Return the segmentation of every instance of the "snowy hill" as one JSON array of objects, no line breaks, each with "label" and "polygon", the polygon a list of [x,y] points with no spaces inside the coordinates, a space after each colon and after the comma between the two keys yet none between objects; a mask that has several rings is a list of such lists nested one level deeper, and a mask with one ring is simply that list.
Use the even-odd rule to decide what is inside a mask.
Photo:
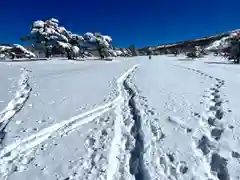
[{"label": "snowy hill", "polygon": [[199,61],[182,60],[177,57],[153,56],[151,60],[144,56],[125,59],[117,57],[112,61],[98,61],[90,58],[86,61],[53,59],[50,61],[0,62],[0,80],[2,85],[0,89],[0,140],[0,180],[26,180],[30,179],[53,180],[185,180],[191,179],[200,180],[239,180],[240,158],[240,137],[239,90],[240,83],[239,66],[222,61],[218,57],[208,56]]},{"label": "snowy hill", "polygon": [[164,44],[159,46],[152,46],[138,49],[141,55],[145,55],[149,53],[156,54],[163,54],[167,51],[173,52],[174,51],[179,50],[183,51],[187,51],[192,48],[196,46],[201,46],[199,47],[211,49],[213,48],[217,49],[226,47],[227,45],[228,44],[224,41],[234,34],[239,34],[239,30],[233,30],[235,31],[231,31],[215,35],[201,38],[198,39],[188,40],[181,42],[172,43],[168,44]]},{"label": "snowy hill", "polygon": [[230,41],[228,41],[232,38],[236,37],[240,37],[240,30],[234,30],[236,31],[232,31],[228,36],[224,37],[219,40],[217,40],[210,44],[206,49],[206,50],[211,51],[216,51],[225,49],[229,47],[230,45]]}]

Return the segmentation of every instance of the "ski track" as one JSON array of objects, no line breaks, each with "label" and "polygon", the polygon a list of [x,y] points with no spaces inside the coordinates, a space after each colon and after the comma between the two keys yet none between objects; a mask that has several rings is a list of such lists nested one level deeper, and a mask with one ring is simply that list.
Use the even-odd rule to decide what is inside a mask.
[{"label": "ski track", "polygon": [[[86,139],[86,143],[85,146],[87,150],[87,154],[85,157],[81,157],[81,163],[75,167],[76,170],[71,177],[74,179],[94,179],[105,180],[103,179],[112,180],[118,179],[121,180],[135,180],[134,176],[129,171],[130,167],[129,163],[131,156],[131,151],[133,150],[135,141],[131,134],[131,129],[134,124],[130,110],[129,104],[130,98],[126,88],[126,81],[134,74],[134,70],[127,74],[127,77],[118,80],[118,87],[119,95],[122,97],[114,108],[111,112],[115,115],[108,115],[107,118],[102,118],[106,120],[100,120],[100,128],[96,129],[90,133]],[[114,134],[113,138],[109,137],[110,132]],[[110,154],[104,155],[108,149]]]},{"label": "ski track", "polygon": [[[216,180],[231,180],[228,172],[227,163],[227,159],[220,156],[217,146],[219,146],[218,142],[221,138],[221,136],[224,131],[224,125],[222,121],[224,117],[225,113],[222,106],[224,102],[220,94],[221,88],[225,85],[225,81],[207,74],[207,73],[201,71],[196,69],[188,68],[179,66],[177,67],[183,68],[196,73],[201,76],[209,78],[215,82],[212,87],[205,91],[207,94],[203,97],[205,100],[203,111],[201,116],[197,116],[199,119],[201,130],[203,134],[201,139],[196,139],[196,143],[193,143],[195,150],[196,154],[202,162],[205,169],[207,173],[207,177],[205,178]],[[202,159],[202,154],[203,156],[204,159]]]},{"label": "ski track", "polygon": [[7,107],[0,112],[0,144],[2,144],[2,140],[3,141],[6,134],[5,130],[10,121],[23,107],[25,103],[28,99],[30,95],[30,93],[32,89],[29,84],[28,82],[29,78],[28,73],[29,72],[27,69],[23,68],[21,68],[22,72],[20,79],[18,83],[18,89],[19,89],[16,93],[14,98],[8,103]]},{"label": "ski track", "polygon": [[[3,148],[0,152],[0,179],[6,179],[13,172],[13,168],[14,160],[21,158],[23,155],[27,154],[35,147],[47,140],[58,136],[62,136],[80,127],[84,124],[88,123],[105,113],[110,111],[114,109],[116,115],[116,119],[114,122],[114,135],[113,139],[111,143],[110,152],[108,160],[107,176],[107,180],[114,180],[116,172],[118,171],[119,163],[118,155],[119,155],[121,151],[119,147],[124,147],[124,143],[121,129],[123,125],[122,107],[126,101],[126,97],[124,97],[124,88],[123,83],[139,65],[135,65],[130,69],[125,72],[117,81],[118,96],[112,101],[106,104],[93,109],[89,111],[70,118],[59,123],[53,125],[47,128],[43,129],[37,133],[33,134],[26,138],[17,141]],[[28,88],[27,80],[25,80],[25,84]]]},{"label": "ski track", "polygon": [[[122,180],[132,180],[136,179],[134,174],[129,171],[132,166],[130,159],[132,158],[131,153],[135,147],[136,138],[132,136],[131,131],[135,123],[131,111],[130,102],[132,97],[128,94],[128,90],[126,86],[128,79],[132,76],[133,72],[128,74],[123,80],[119,79],[120,81],[118,89],[122,98],[116,106],[112,112],[116,115],[112,125],[112,131],[114,135],[110,142],[110,138],[103,138],[106,140],[103,140],[102,135],[94,135],[90,134],[86,141],[87,142],[97,142],[87,146],[87,150],[90,154],[82,158],[83,159],[80,166],[79,165],[77,173],[80,179],[102,179],[113,180],[117,179]],[[95,130],[95,131],[109,132],[109,128],[101,124],[102,129]],[[103,155],[108,148],[110,152],[107,157]],[[114,116],[109,116],[108,122]],[[98,155],[97,161],[93,159]],[[96,144],[101,144],[101,148],[100,145],[97,145],[98,148],[95,147]],[[101,164],[96,165],[98,160]],[[101,141],[103,143],[97,143]],[[111,146],[108,146],[109,142]]]}]

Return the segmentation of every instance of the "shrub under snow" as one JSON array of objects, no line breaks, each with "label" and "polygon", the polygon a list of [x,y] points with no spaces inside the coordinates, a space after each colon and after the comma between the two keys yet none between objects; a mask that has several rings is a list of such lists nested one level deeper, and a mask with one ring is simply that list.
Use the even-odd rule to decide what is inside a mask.
[{"label": "shrub under snow", "polygon": [[1,57],[6,57],[11,56],[13,58],[17,57],[24,58],[24,57],[31,58],[36,58],[36,55],[22,46],[18,44],[13,44],[15,45],[4,46],[0,46],[0,51]]}]

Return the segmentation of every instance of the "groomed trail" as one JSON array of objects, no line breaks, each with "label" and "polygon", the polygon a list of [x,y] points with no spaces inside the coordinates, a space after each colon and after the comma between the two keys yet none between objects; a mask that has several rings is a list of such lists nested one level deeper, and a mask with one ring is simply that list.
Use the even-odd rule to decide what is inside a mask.
[{"label": "groomed trail", "polygon": [[[112,61],[96,61],[92,60],[78,61],[68,61],[57,59],[47,61],[21,62],[1,62],[0,66],[6,73],[1,78],[1,82],[6,85],[1,87],[0,101],[2,100],[0,116],[0,137],[1,141],[0,152],[0,179],[7,180],[30,180],[34,179],[55,180],[182,180],[190,179],[197,180],[236,180],[240,178],[240,142],[240,119],[238,95],[240,84],[240,66],[224,63],[215,57],[210,56],[192,61],[183,61],[181,57],[153,56],[150,61],[147,57],[123,58],[116,58]],[[14,78],[15,83],[11,83]]]}]

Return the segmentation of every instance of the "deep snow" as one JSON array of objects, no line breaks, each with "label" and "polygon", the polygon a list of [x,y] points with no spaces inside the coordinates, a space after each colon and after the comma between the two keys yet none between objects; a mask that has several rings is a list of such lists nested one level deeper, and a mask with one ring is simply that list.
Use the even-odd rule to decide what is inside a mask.
[{"label": "deep snow", "polygon": [[240,67],[211,56],[193,61],[185,60],[180,57],[154,56],[149,61],[148,57],[122,58],[116,58],[112,61],[87,60],[83,61],[76,61],[55,59],[47,61],[21,62],[0,62],[1,73],[0,102],[1,137],[0,162],[0,179],[20,180],[44,179],[48,180],[89,179],[125,180],[172,179],[218,180],[240,179],[240,156],[239,152],[240,122],[238,91],[240,84]]}]

